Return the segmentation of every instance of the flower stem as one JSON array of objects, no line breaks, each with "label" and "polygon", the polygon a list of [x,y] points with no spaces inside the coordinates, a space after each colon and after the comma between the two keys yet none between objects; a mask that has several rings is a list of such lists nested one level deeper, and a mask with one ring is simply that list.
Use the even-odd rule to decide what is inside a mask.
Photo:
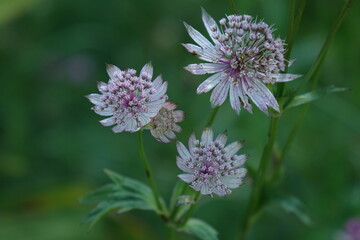
[{"label": "flower stem", "polygon": [[168,229],[168,239],[171,240],[175,240],[175,232],[174,228],[170,227]]},{"label": "flower stem", "polygon": [[156,186],[150,166],[149,162],[145,153],[143,142],[142,131],[141,129],[139,132],[138,130],[138,144],[140,157],[144,167],[147,180],[149,185],[152,190],[153,195],[155,199],[157,207],[159,211],[161,216],[164,217],[165,210],[164,212],[163,206],[160,201],[160,197]]},{"label": "flower stem", "polygon": [[270,157],[276,137],[279,120],[279,118],[271,118],[267,144],[264,147],[260,163],[258,170],[258,174],[255,180],[255,183],[246,210],[242,224],[241,228],[240,237],[241,240],[245,239],[247,234],[249,231],[252,224],[254,220],[254,216],[255,216],[260,206],[260,202],[262,191],[263,186],[265,179]]},{"label": "flower stem", "polygon": [[229,0],[229,4],[232,12],[235,14],[237,13],[237,6],[235,0]]},{"label": "flower stem", "polygon": [[[344,1],[343,7],[341,7],[336,20],[323,45],[319,53],[317,58],[307,74],[306,73],[306,78],[310,83],[309,91],[313,91],[317,87],[319,79],[319,73],[330,45],[331,41],[335,35],[340,26],[354,2],[353,0]],[[282,175],[282,166],[284,162],[284,159],[289,150],[294,139],[304,120],[309,108],[310,104],[306,104],[302,109],[289,135],[286,140],[285,145],[280,155],[273,177],[273,182],[277,182],[281,179]],[[285,103],[284,108],[291,102],[292,98],[291,98]],[[298,92],[304,85],[306,81],[303,81],[303,84],[298,88],[296,92]]]},{"label": "flower stem", "polygon": [[221,106],[218,106],[216,107],[212,110],[206,125],[206,127],[210,127],[212,125],[215,118],[217,114],[220,107]]},{"label": "flower stem", "polygon": [[187,222],[192,214],[195,208],[196,203],[197,203],[201,196],[200,192],[196,192],[194,197],[194,201],[190,208],[187,212],[183,220],[181,225],[184,226]]},{"label": "flower stem", "polygon": [[[254,186],[252,191],[250,197],[245,213],[242,223],[240,233],[240,239],[245,240],[246,237],[251,227],[253,222],[255,221],[255,217],[262,205],[261,200],[265,180],[267,171],[273,148],[276,138],[280,118],[271,117],[269,129],[268,134],[268,139],[266,144],[264,147],[261,158],[256,177],[254,181]],[[307,0],[302,0],[297,12],[295,11],[296,7],[296,1],[292,0],[290,7],[288,34],[287,42],[288,46],[288,50],[286,54],[286,59],[289,59],[293,45],[295,37],[301,21],[303,11]],[[285,83],[280,83],[278,87],[276,95],[280,100],[284,93],[285,87]],[[280,104],[280,106],[282,101],[278,100]],[[286,66],[285,73],[287,70]]]}]

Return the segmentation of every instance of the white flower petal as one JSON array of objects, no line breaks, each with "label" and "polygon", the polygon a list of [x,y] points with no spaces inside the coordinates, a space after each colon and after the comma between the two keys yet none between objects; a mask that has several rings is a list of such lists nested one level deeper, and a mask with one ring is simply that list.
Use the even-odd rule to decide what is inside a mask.
[{"label": "white flower petal", "polygon": [[196,141],[197,141],[194,133],[193,132],[189,138],[188,143],[189,149],[192,154],[194,154],[194,150],[196,147]]},{"label": "white flower petal", "polygon": [[224,132],[220,134],[219,134],[215,140],[215,142],[218,142],[222,148],[223,147],[224,147],[227,141],[227,134],[228,133]]},{"label": "white flower petal", "polygon": [[233,110],[235,110],[235,111],[239,116],[241,108],[240,104],[239,95],[237,95],[237,90],[236,93],[233,85],[230,86],[230,92],[229,90],[230,94],[229,93],[230,97],[230,103]]},{"label": "white flower petal", "polygon": [[111,79],[116,79],[117,75],[121,73],[121,71],[117,66],[110,64],[106,64],[106,69],[108,74]]},{"label": "white flower petal", "polygon": [[[218,43],[219,41],[212,36],[214,35],[212,34],[217,33],[219,36],[221,33],[217,24],[215,20],[206,12],[204,8],[200,8],[202,9],[202,19],[205,26],[209,35],[214,42],[214,43]],[[216,30],[214,31],[212,31],[212,27],[216,27]]]},{"label": "white flower petal", "polygon": [[190,64],[183,69],[185,69],[193,74],[198,75],[200,75],[214,73],[221,71],[223,71],[226,67],[226,65],[221,63],[201,63],[199,64]]},{"label": "white flower petal", "polygon": [[216,62],[219,58],[219,56],[215,54],[211,51],[205,51],[200,47],[196,45],[187,43],[189,44],[182,44],[186,49],[189,52],[200,59],[209,62]]},{"label": "white flower petal", "polygon": [[153,101],[154,101],[164,96],[167,90],[168,84],[169,83],[165,82],[157,89],[156,88],[156,92],[152,95],[150,96],[150,100]]},{"label": "white flower petal", "polygon": [[200,191],[202,195],[207,195],[211,193],[209,189],[209,185],[208,184],[204,184],[203,186],[202,184]]},{"label": "white flower petal", "polygon": [[212,93],[210,98],[210,102],[211,102],[213,106],[219,106],[223,104],[227,97],[230,86],[230,84],[227,78],[223,78],[220,82],[215,88]]},{"label": "white flower petal", "polygon": [[236,188],[240,186],[242,182],[242,178],[240,178],[233,176],[222,176],[220,179],[223,184],[229,188]]},{"label": "white flower petal", "polygon": [[140,74],[140,78],[143,75],[149,76],[149,79],[152,79],[153,73],[153,67],[151,63],[146,63],[148,64],[145,64],[143,68],[142,67]]},{"label": "white flower petal", "polygon": [[184,112],[181,110],[177,110],[173,112],[174,121],[176,122],[180,122],[184,120]]},{"label": "white flower petal", "polygon": [[201,143],[204,143],[205,145],[206,146],[213,141],[213,132],[212,128],[205,128],[202,133],[201,139]]},{"label": "white flower petal", "polygon": [[165,136],[170,139],[176,139],[176,136],[174,132],[170,131],[169,131],[165,133]]},{"label": "white flower petal", "polygon": [[113,112],[110,107],[106,108],[102,110],[100,110],[95,107],[96,108],[93,108],[95,112],[96,113],[102,116],[109,116],[113,115]]},{"label": "white flower petal", "polygon": [[157,139],[161,142],[165,143],[169,143],[171,141],[169,139],[164,136],[159,136]]},{"label": "white flower petal", "polygon": [[178,153],[179,153],[180,157],[184,159],[188,159],[192,157],[191,156],[189,152],[185,146],[184,145],[184,144],[178,141],[177,141],[176,145]]},{"label": "white flower petal", "polygon": [[123,124],[121,125],[119,124],[115,126],[112,128],[112,131],[115,133],[119,133],[123,131],[124,131],[125,125]]},{"label": "white flower petal", "polygon": [[232,143],[225,147],[225,152],[226,150],[225,156],[228,158],[230,158],[236,154],[242,147],[242,144],[238,141],[236,141]]},{"label": "white flower petal", "polygon": [[272,93],[261,81],[254,79],[253,84],[254,87],[255,85],[259,91],[259,96],[265,103],[267,105],[271,107],[275,110],[279,112],[280,112],[280,109],[278,104],[275,98]]},{"label": "white flower petal", "polygon": [[127,119],[125,126],[125,131],[131,132],[135,132],[139,130],[139,126],[138,128],[136,120],[132,119]]},{"label": "white flower petal", "polygon": [[85,97],[88,98],[90,102],[96,105],[100,105],[104,103],[103,102],[101,99],[102,95],[98,94],[90,94]]},{"label": "white flower petal", "polygon": [[206,51],[204,50],[214,53],[212,54],[216,54],[216,51],[214,45],[209,41],[199,32],[191,26],[184,22],[185,28],[187,29],[188,33],[193,40],[200,46],[202,47],[204,51]]},{"label": "white flower petal", "polygon": [[163,106],[165,108],[170,111],[174,110],[175,108],[176,110],[177,105],[171,102],[165,102]]},{"label": "white flower petal", "polygon": [[250,103],[249,104],[249,99],[246,95],[245,87],[243,79],[242,81],[241,79],[240,84],[233,86],[235,87],[235,91],[237,91],[237,95],[240,97],[241,103],[244,108],[251,113],[252,113],[252,107]]},{"label": "white flower petal", "polygon": [[161,85],[163,81],[162,76],[160,75],[158,76],[157,76],[153,82],[153,87],[154,89],[158,89]]},{"label": "white flower petal", "polygon": [[192,182],[194,179],[193,180],[193,175],[191,174],[179,174],[178,177],[185,182],[188,183]]},{"label": "white flower petal", "polygon": [[219,72],[212,75],[200,84],[197,89],[197,94],[200,94],[205,93],[211,90],[219,83],[222,78],[224,78],[224,74],[223,72]]},{"label": "white flower petal", "polygon": [[194,170],[185,165],[185,161],[181,158],[177,156],[176,157],[176,163],[180,170],[181,170],[188,173],[193,173],[194,171]]},{"label": "white flower petal", "polygon": [[100,121],[99,122],[104,126],[110,126],[115,124],[115,117],[112,117],[104,119]]},{"label": "white flower petal", "polygon": [[296,79],[302,77],[302,75],[296,74],[271,74],[270,77],[276,79],[276,82],[288,82]]}]

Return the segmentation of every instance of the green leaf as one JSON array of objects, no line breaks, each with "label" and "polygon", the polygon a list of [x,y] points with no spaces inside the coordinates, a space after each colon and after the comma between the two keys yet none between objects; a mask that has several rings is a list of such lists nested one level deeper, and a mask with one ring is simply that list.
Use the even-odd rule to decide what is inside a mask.
[{"label": "green leaf", "polygon": [[290,103],[286,106],[286,110],[287,109],[305,104],[309,103],[318,99],[321,97],[328,95],[333,93],[340,92],[348,91],[350,89],[346,88],[341,88],[333,86],[330,86],[328,87],[310,92],[300,95],[294,97]]},{"label": "green leaf", "polygon": [[310,217],[306,212],[304,208],[304,204],[297,198],[290,196],[288,196],[288,197],[282,200],[280,204],[281,207],[288,213],[294,214],[302,223],[309,226],[310,225],[312,225],[312,221]]},{"label": "green leaf", "polygon": [[112,179],[114,183],[108,184],[89,193],[80,198],[79,202],[83,204],[97,204],[95,208],[91,210],[85,218],[83,223],[90,223],[90,228],[103,216],[107,213],[116,209],[118,214],[129,211],[133,209],[152,210],[157,211],[156,204],[150,189],[142,183],[137,181],[120,175],[112,171],[106,170],[106,174]]},{"label": "green leaf", "polygon": [[196,219],[190,218],[181,230],[193,235],[203,240],[218,240],[218,234],[216,230],[208,224],[205,222],[199,219]]},{"label": "green leaf", "polygon": [[308,226],[312,226],[313,222],[311,218],[307,212],[304,205],[301,200],[295,197],[290,195],[280,194],[276,194],[274,195],[273,195],[270,201],[270,205],[274,205],[279,206],[286,212],[290,214],[292,214],[300,220],[300,222]]}]

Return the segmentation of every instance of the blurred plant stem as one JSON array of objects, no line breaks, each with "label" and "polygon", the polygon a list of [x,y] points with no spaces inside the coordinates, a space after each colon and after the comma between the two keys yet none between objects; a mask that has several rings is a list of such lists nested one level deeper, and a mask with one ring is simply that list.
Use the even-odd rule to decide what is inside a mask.
[{"label": "blurred plant stem", "polygon": [[[337,17],[314,63],[306,75],[305,79],[296,92],[298,92],[304,85],[308,81],[310,84],[308,91],[310,92],[316,89],[318,84],[320,71],[329,48],[331,42],[342,23],[344,19],[353,5],[354,0],[349,0],[343,2]],[[302,107],[301,111],[298,115],[298,117],[286,140],[285,144],[278,159],[277,160],[277,164],[273,175],[272,182],[276,183],[280,182],[283,174],[283,169],[284,159],[289,150],[294,139],[309,109],[310,103],[309,103]],[[284,108],[286,108],[291,101],[292,98],[285,103]],[[293,97],[296,95],[294,93]]]},{"label": "blurred plant stem", "polygon": [[234,0],[228,0],[229,2],[230,7],[232,12],[234,13],[232,14],[237,14],[238,12],[237,13],[237,8],[236,1]]},{"label": "blurred plant stem", "polygon": [[[241,224],[240,233],[240,239],[245,240],[248,233],[262,204],[261,200],[263,189],[264,184],[274,144],[276,140],[278,125],[279,125],[280,117],[273,117],[273,115],[270,119],[270,124],[268,132],[268,139],[266,144],[263,150],[260,162],[257,173],[257,175],[254,180],[254,186],[251,193],[250,198],[247,205],[244,217]],[[292,0],[290,4],[288,33],[287,40],[288,48],[287,52],[286,59],[289,59],[297,30],[298,30],[304,8],[306,4],[306,0],[301,0],[300,6],[297,12],[295,11],[296,7],[296,0]],[[280,83],[277,90],[277,98],[281,99],[283,95],[285,87],[284,83]],[[280,105],[281,107],[281,102],[282,101],[278,100]],[[287,72],[287,67],[284,71]]]},{"label": "blurred plant stem", "polygon": [[[257,179],[256,177],[255,184],[249,202],[248,207],[246,210],[244,221],[241,228],[240,239],[245,239],[247,234],[250,229],[252,224],[255,220],[255,217],[259,209],[261,209],[261,195],[263,191],[264,182],[268,164],[271,157],[272,150],[275,140],[279,118],[271,118],[270,122],[269,139],[264,149],[259,167]],[[351,8],[354,2],[354,0],[344,1],[333,26],[330,31],[324,44],[316,60],[307,74],[303,82],[294,94],[284,105],[284,110],[292,99],[308,80],[310,84],[309,90],[312,91],[317,87],[320,69],[322,65],[331,42],[346,15]],[[282,171],[284,162],[284,158],[289,149],[294,138],[304,119],[309,108],[309,104],[306,104],[300,113],[285,143],[285,145],[277,160],[274,172],[272,176],[271,182],[279,182],[282,176]],[[289,57],[296,32],[301,21],[302,12],[307,0],[302,0],[295,17],[290,15],[289,30],[288,42],[289,50]],[[282,97],[284,92],[284,84],[281,84],[278,89],[277,96],[279,100]],[[291,4],[291,15],[295,14],[295,1],[293,0]]]},{"label": "blurred plant stem", "polygon": [[220,107],[218,106],[214,108],[211,112],[209,118],[207,122],[206,127],[211,127],[216,116]]},{"label": "blurred plant stem", "polygon": [[143,164],[143,165],[148,183],[151,189],[154,196],[159,213],[160,216],[164,219],[166,212],[166,211],[160,201],[160,196],[157,189],[155,182],[153,178],[152,170],[151,170],[149,162],[145,153],[144,147],[143,143],[142,130],[138,130],[138,144],[140,157]]}]

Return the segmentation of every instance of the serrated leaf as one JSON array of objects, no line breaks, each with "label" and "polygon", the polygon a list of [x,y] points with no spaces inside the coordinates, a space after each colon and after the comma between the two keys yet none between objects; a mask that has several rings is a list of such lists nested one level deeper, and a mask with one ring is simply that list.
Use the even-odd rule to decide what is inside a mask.
[{"label": "serrated leaf", "polygon": [[199,238],[199,239],[206,240],[218,240],[218,234],[216,230],[211,226],[205,222],[199,219],[196,219],[190,218],[181,230],[186,232]]},{"label": "serrated leaf", "polygon": [[310,92],[300,95],[294,97],[290,103],[286,106],[286,110],[287,109],[305,104],[309,103],[318,99],[322,97],[333,93],[347,91],[350,89],[346,88],[341,88],[333,86],[330,86],[328,87]]},{"label": "serrated leaf", "polygon": [[123,176],[111,171],[106,170],[106,174],[112,179],[114,183],[108,184],[93,191],[83,196],[79,201],[80,203],[87,204],[97,204],[95,208],[90,211],[83,221],[85,223],[90,223],[90,228],[104,215],[109,212],[117,209],[118,214],[129,211],[133,209],[152,210],[157,211],[156,203],[149,187],[140,182]]},{"label": "serrated leaf", "polygon": [[145,196],[152,196],[152,193],[149,187],[148,187],[142,183],[136,180],[131,179],[123,176],[112,171],[107,169],[104,170],[104,171],[114,183],[115,183],[130,191],[134,191],[142,194]]}]

